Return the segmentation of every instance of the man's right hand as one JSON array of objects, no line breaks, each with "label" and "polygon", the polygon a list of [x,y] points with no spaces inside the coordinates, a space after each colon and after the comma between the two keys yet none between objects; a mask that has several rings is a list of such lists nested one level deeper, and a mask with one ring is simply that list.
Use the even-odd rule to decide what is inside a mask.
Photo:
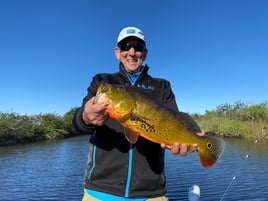
[{"label": "man's right hand", "polygon": [[96,97],[93,97],[87,101],[84,107],[84,110],[82,114],[82,118],[85,124],[90,125],[94,125],[98,126],[103,125],[105,121],[109,118],[108,114],[106,110],[106,106],[104,105],[94,104],[94,101]]}]

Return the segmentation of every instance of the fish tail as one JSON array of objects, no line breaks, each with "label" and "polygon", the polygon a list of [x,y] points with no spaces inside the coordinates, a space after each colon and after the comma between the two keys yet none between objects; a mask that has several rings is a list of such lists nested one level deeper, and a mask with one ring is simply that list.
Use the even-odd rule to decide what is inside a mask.
[{"label": "fish tail", "polygon": [[213,166],[221,156],[222,155],[224,151],[226,146],[226,142],[223,139],[211,136],[204,136],[201,138],[204,138],[204,142],[202,142],[202,146],[198,145],[198,151],[199,159],[201,163],[205,168],[209,168]]}]

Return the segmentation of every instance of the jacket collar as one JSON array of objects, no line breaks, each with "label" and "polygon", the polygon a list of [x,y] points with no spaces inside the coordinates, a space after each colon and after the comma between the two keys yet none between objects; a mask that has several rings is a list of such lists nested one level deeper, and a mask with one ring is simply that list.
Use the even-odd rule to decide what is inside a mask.
[{"label": "jacket collar", "polygon": [[141,67],[139,72],[134,73],[130,73],[126,71],[122,63],[120,61],[119,66],[119,70],[120,74],[124,75],[123,76],[128,78],[132,85],[136,85],[134,84],[140,79],[149,74],[148,73],[149,68],[147,64],[146,65]]}]

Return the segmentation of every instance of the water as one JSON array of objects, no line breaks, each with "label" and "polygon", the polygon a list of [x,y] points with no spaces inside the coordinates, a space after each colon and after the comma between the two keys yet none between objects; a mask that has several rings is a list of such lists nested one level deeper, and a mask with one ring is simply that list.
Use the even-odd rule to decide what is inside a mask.
[{"label": "water", "polygon": [[[253,140],[226,139],[227,143],[226,149],[223,155],[216,165],[209,169],[203,169],[197,160],[197,153],[190,154],[185,158],[172,156],[171,154],[167,154],[167,162],[166,164],[168,183],[167,187],[170,200],[187,200],[188,190],[192,185],[198,185],[201,190],[201,197],[200,201],[217,201],[222,200],[229,201],[231,200],[244,201],[248,200],[253,201],[261,201],[268,200],[268,193],[267,189],[268,181],[268,156],[267,158],[268,150],[268,141],[261,141],[255,144]],[[224,197],[223,196],[228,187],[229,190],[226,193]]]},{"label": "water", "polygon": [[81,200],[82,192],[83,175],[86,162],[87,150],[87,136],[77,137],[59,141],[47,142],[15,146],[7,147],[0,147],[0,200],[58,200]]},{"label": "water", "polygon": [[[81,200],[83,192],[82,186],[84,170],[87,158],[87,148],[88,136],[81,136],[59,141],[45,142],[23,145],[19,145],[7,147],[0,147],[0,200],[6,201],[17,200],[54,200],[58,201],[73,200]],[[267,189],[268,179],[268,159],[267,155],[268,151],[268,141],[261,141],[255,144],[253,140],[226,139],[227,146],[224,154],[215,166],[209,169],[204,168],[199,164],[197,153],[188,154],[186,158],[174,156],[167,152],[166,157],[166,169],[168,196],[171,201],[180,200],[187,200],[189,187],[193,185],[199,185],[201,192],[201,197],[200,201],[214,201],[221,200],[228,186],[230,186],[223,200],[227,201],[232,200],[246,200],[261,201],[268,200],[268,193]]]}]

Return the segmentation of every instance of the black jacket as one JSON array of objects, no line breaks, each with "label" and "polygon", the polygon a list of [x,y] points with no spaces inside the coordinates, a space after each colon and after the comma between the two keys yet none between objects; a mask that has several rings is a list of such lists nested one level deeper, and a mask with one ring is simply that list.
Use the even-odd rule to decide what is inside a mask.
[{"label": "black jacket", "polygon": [[[97,88],[100,82],[106,82],[112,84],[131,85],[130,79],[122,67],[120,67],[120,72],[112,74],[99,74],[95,75],[88,89],[88,94],[83,100],[83,105],[77,110],[73,120],[73,127],[76,132],[81,132],[90,134],[90,142],[88,162],[85,175],[85,182],[84,186],[89,189],[105,192],[125,197],[142,196],[146,196],[151,197],[165,195],[164,156],[164,150],[157,144],[140,137],[136,144],[130,144],[126,139],[124,135],[124,128],[116,121],[110,118],[103,126],[89,126],[84,124],[81,118],[84,104],[92,97],[96,94]],[[152,97],[163,103],[174,110],[178,110],[173,92],[169,82],[163,79],[153,78],[147,73],[149,68],[146,65],[145,67],[134,85],[142,88],[150,93]],[[189,117],[191,128],[196,131],[200,130],[194,121]]]}]

